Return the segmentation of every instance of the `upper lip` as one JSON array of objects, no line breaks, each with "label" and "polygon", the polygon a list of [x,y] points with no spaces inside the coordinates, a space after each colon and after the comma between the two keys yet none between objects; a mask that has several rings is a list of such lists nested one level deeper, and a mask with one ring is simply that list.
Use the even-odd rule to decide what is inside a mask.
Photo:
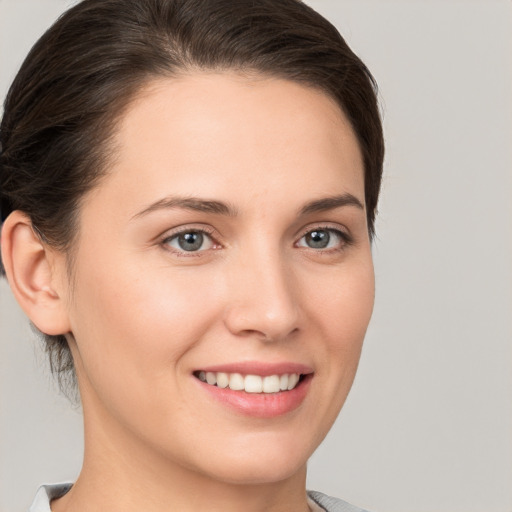
[{"label": "upper lip", "polygon": [[264,376],[290,374],[294,373],[299,374],[308,374],[313,373],[313,369],[310,366],[299,363],[289,362],[284,362],[270,363],[254,361],[245,361],[241,362],[237,362],[221,364],[198,368],[196,371],[234,373],[239,373],[245,375],[255,375]]}]

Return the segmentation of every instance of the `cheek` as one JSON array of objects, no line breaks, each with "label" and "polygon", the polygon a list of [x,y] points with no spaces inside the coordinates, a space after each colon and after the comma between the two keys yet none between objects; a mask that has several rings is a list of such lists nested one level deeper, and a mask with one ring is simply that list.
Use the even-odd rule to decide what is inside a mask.
[{"label": "cheek", "polygon": [[373,310],[374,298],[374,274],[371,256],[363,259],[345,267],[341,266],[336,272],[327,273],[319,278],[315,286],[311,286],[307,304],[320,319],[331,349],[350,350],[353,345],[361,345]]},{"label": "cheek", "polygon": [[349,390],[357,369],[363,342],[373,309],[374,299],[374,275],[371,257],[366,258],[346,267],[342,267],[335,273],[324,277],[323,281],[317,282],[317,286],[311,288],[308,302],[309,316],[316,318],[320,339],[318,345],[319,368],[328,383],[326,394],[341,405]]},{"label": "cheek", "polygon": [[[201,272],[171,272],[161,268],[152,270],[141,266],[125,264],[118,260],[116,265],[104,265],[97,269],[85,268],[77,280],[80,284],[76,291],[74,306],[73,329],[84,365],[88,365],[88,372],[103,378],[107,375],[122,382],[127,372],[144,387],[143,381],[148,381],[148,374],[153,379],[169,379],[169,366],[179,364],[181,357],[197,343],[216,317],[215,287]],[[112,366],[119,370],[113,374]]]}]

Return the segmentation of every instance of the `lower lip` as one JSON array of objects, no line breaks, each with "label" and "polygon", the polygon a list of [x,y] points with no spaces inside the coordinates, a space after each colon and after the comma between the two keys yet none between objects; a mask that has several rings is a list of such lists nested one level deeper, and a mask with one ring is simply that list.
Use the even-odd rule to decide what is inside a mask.
[{"label": "lower lip", "polygon": [[304,400],[307,394],[313,375],[314,374],[310,374],[303,377],[297,386],[293,390],[274,393],[248,393],[244,391],[235,391],[228,388],[221,388],[208,384],[196,379],[199,385],[214,398],[229,408],[234,410],[243,415],[261,418],[274,418],[288,413],[298,408]]}]

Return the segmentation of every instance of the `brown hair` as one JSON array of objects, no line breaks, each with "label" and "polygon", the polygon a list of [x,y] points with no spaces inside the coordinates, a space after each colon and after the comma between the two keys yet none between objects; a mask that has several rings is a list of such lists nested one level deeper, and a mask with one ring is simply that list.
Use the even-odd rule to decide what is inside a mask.
[{"label": "brown hair", "polygon": [[[13,210],[21,210],[29,216],[35,230],[44,242],[69,253],[78,234],[77,215],[81,199],[107,173],[116,123],[137,92],[155,76],[174,76],[188,70],[235,70],[253,72],[286,79],[320,89],[335,99],[351,123],[363,154],[365,170],[365,195],[370,236],[374,234],[374,222],[381,180],[384,148],[375,81],[364,64],[351,50],[334,26],[300,0],[83,0],[60,17],[32,48],[9,90],[0,127],[0,196],[2,220]],[[61,383],[74,378],[73,363],[65,337],[43,335],[50,358],[51,367]]]}]

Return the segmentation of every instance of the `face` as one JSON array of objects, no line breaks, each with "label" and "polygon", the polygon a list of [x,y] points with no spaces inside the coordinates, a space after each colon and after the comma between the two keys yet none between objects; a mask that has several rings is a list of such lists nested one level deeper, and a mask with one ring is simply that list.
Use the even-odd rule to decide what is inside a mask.
[{"label": "face", "polygon": [[66,306],[75,341],[71,341],[82,397],[86,426],[86,447],[107,438],[117,453],[137,453],[160,458],[173,467],[227,482],[274,482],[299,473],[336,418],[353,380],[374,299],[373,271],[366,219],[362,157],[353,131],[337,105],[323,93],[284,80],[243,77],[230,73],[189,75],[178,79],[155,81],[140,94],[119,123],[114,162],[106,178],[83,201],[74,266],[75,278]]}]

